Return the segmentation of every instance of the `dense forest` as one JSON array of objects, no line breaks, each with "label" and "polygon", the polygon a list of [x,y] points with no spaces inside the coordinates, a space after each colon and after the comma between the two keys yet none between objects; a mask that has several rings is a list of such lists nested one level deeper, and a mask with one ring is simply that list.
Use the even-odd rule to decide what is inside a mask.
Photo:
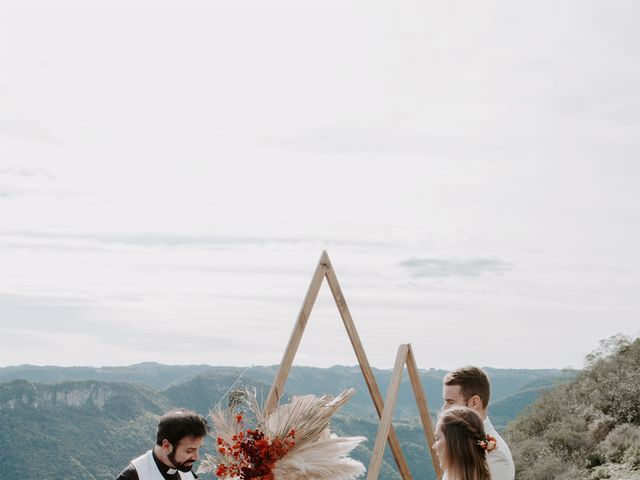
[{"label": "dense forest", "polygon": [[613,478],[618,479],[640,479],[640,386],[640,339],[632,341],[619,335],[601,343],[601,348],[588,356],[586,368],[573,380],[545,393],[508,426],[506,435],[517,467],[517,480],[576,480]]},{"label": "dense forest", "polygon": [[[152,445],[158,416],[173,406],[187,407],[205,414],[221,400],[231,385],[241,376],[241,384],[254,386],[266,396],[277,370],[276,366],[242,369],[230,367],[192,366],[170,366],[155,364],[141,364],[128,367],[95,368],[75,367],[70,368],[21,366],[0,369],[0,467],[3,478],[86,480],[112,480],[131,458],[142,453]],[[340,435],[363,435],[369,439],[352,454],[368,465],[379,423],[358,367],[336,366],[328,369],[293,367],[285,388],[289,394],[335,394],[346,388],[356,387],[357,394],[333,420],[332,429]],[[576,373],[556,370],[532,370],[488,369],[494,385],[494,400],[491,409],[495,424],[504,425],[515,417],[521,409],[557,383],[573,379]],[[435,476],[409,382],[405,376],[401,385],[396,409],[394,425],[414,478],[434,480]],[[443,370],[423,370],[420,375],[433,414],[440,408]],[[387,450],[379,479],[396,480],[400,478],[391,455]],[[374,370],[382,392],[386,391],[391,370]],[[205,444],[204,451],[213,451],[211,441]]]}]

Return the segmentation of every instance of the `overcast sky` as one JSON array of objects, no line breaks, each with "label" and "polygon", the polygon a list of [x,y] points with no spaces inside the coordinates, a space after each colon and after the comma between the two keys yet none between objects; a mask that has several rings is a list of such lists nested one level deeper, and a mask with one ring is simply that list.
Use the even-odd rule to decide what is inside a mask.
[{"label": "overcast sky", "polygon": [[[581,367],[585,355],[614,333],[639,334],[640,321],[640,2],[607,0],[447,2],[391,0],[84,1],[58,2],[0,1],[0,364],[121,365],[147,361],[177,364],[253,365],[279,363],[322,249],[328,251],[372,366],[391,368],[399,343],[412,343],[420,368],[450,368],[469,363],[497,367]],[[315,366],[357,363],[328,288],[324,285],[295,362]]]}]

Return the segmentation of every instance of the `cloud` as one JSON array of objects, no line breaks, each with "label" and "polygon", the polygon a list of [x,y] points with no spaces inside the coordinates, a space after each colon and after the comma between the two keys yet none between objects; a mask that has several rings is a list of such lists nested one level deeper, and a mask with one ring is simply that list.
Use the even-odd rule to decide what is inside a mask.
[{"label": "cloud", "polygon": [[0,181],[5,185],[0,185],[0,199],[5,199],[14,198],[26,195],[30,193],[40,193],[44,190],[32,187],[33,183],[43,185],[42,180],[47,181],[54,180],[55,177],[45,169],[36,167],[14,166],[5,166],[0,169]]},{"label": "cloud", "polygon": [[8,198],[13,197],[18,195],[15,191],[11,190],[5,189],[0,188],[0,198]]},{"label": "cloud", "polygon": [[0,168],[0,176],[27,177],[40,177],[45,178],[49,180],[54,179],[53,175],[45,169],[41,168],[31,167],[26,167],[10,166],[6,167]]},{"label": "cloud", "polygon": [[52,132],[43,121],[38,120],[37,116],[29,113],[14,99],[15,91],[11,92],[8,89],[4,88],[0,90],[0,134],[4,134],[6,137],[33,142],[43,143],[57,145],[63,144]]},{"label": "cloud", "polygon": [[38,364],[93,365],[118,364],[160,358],[171,363],[185,363],[184,352],[189,351],[196,355],[196,363],[215,362],[227,355],[237,358],[233,353],[241,350],[245,344],[244,338],[225,319],[218,317],[213,313],[194,317],[194,311],[174,310],[163,315],[150,310],[150,305],[142,310],[135,308],[100,306],[84,299],[64,298],[50,298],[32,295],[0,295],[0,316],[3,320],[0,330],[0,336],[4,343],[0,358],[0,366],[24,363]]},{"label": "cloud", "polygon": [[400,266],[406,269],[413,277],[430,277],[434,278],[445,277],[474,277],[486,274],[501,274],[513,268],[512,265],[499,259],[483,258],[471,258],[467,259],[453,258],[413,258],[400,262]]},{"label": "cloud", "polygon": [[79,233],[68,233],[29,231],[6,231],[0,233],[2,237],[36,242],[36,247],[45,248],[51,241],[50,248],[59,250],[64,247],[58,242],[69,242],[68,246],[69,250],[84,249],[79,243],[86,242],[95,243],[105,246],[144,247],[177,247],[186,246],[208,248],[215,248],[237,246],[294,245],[307,245],[320,243],[325,246],[378,247],[389,247],[394,244],[381,241],[372,241],[356,239],[319,239],[314,237],[278,236],[222,236],[200,235],[181,235],[161,233],[121,234]]},{"label": "cloud", "polygon": [[399,128],[362,125],[364,126],[337,125],[310,129],[295,134],[283,136],[279,139],[266,142],[278,144],[283,147],[299,151],[325,154],[330,153],[363,153],[375,155],[402,154],[422,154],[435,155],[440,153],[448,147],[455,144],[455,139],[446,139],[444,134],[436,135],[430,131],[419,130],[411,127]]}]

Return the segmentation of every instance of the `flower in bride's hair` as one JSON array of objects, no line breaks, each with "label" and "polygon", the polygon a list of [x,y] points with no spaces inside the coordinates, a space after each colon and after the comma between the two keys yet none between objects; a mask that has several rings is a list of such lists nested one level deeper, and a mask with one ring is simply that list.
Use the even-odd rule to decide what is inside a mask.
[{"label": "flower in bride's hair", "polygon": [[496,438],[488,434],[487,434],[485,439],[481,440],[478,440],[477,445],[488,452],[490,452],[496,449],[497,449],[497,443]]}]

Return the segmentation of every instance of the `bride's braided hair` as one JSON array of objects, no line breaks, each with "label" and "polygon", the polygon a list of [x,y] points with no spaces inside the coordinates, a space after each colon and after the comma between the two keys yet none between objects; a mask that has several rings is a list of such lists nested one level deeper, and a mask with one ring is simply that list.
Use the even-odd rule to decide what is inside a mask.
[{"label": "bride's braided hair", "polygon": [[486,438],[482,421],[476,412],[469,408],[455,406],[441,413],[439,420],[438,427],[444,436],[446,446],[447,466],[450,480],[490,480],[490,475],[486,460],[486,452],[478,443]]},{"label": "bride's braided hair", "polygon": [[[463,429],[466,429],[470,438],[476,441],[479,441],[485,438],[483,427],[480,426],[481,430],[479,432],[478,426],[474,426],[469,420],[469,418],[473,419],[478,417],[478,415],[470,409],[463,407],[454,407],[448,411],[447,420],[446,422],[449,427],[459,427]],[[468,414],[470,410],[473,415]]]}]

